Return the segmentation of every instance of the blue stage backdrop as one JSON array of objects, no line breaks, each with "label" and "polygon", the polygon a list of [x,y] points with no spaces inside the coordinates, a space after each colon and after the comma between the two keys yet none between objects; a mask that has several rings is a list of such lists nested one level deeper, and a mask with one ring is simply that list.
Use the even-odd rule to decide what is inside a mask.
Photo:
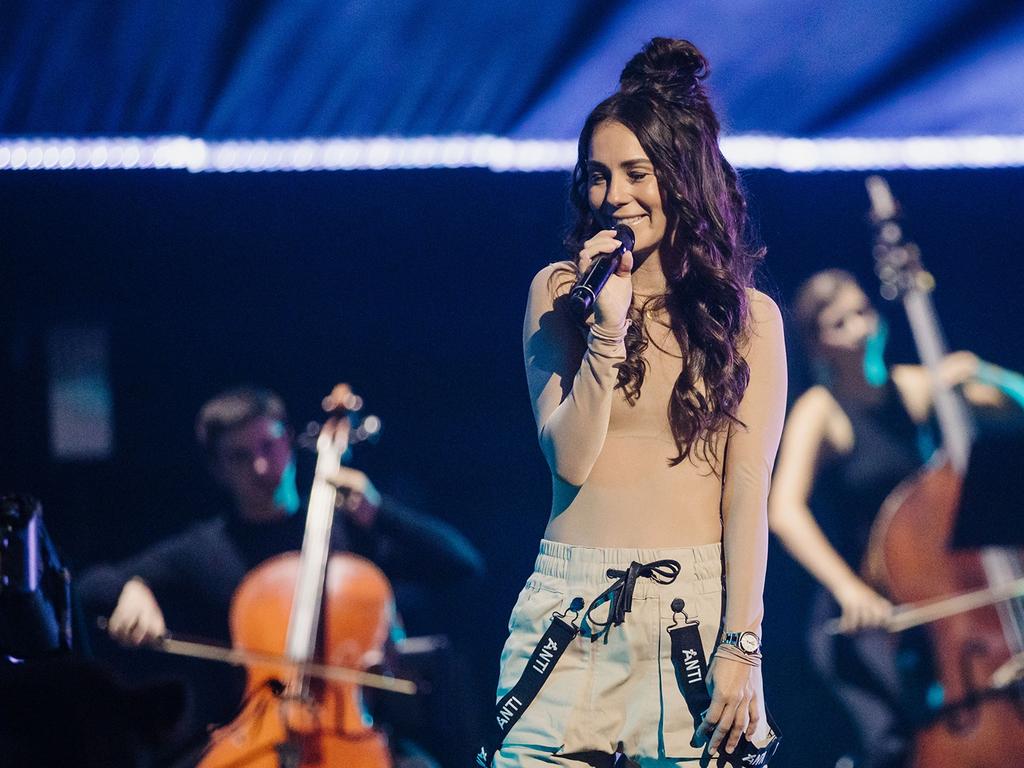
[{"label": "blue stage backdrop", "polygon": [[[568,174],[436,169],[296,173],[202,174],[168,171],[0,171],[0,491],[27,490],[43,498],[49,528],[73,569],[124,556],[206,515],[212,490],[191,435],[196,409],[211,393],[242,382],[259,382],[282,392],[298,425],[316,416],[321,396],[338,380],[350,381],[384,422],[383,440],[355,459],[382,488],[459,526],[484,551],[487,578],[443,596],[442,611],[407,609],[411,633],[449,631],[467,660],[472,704],[444,749],[445,768],[468,765],[489,711],[508,611],[531,566],[549,506],[549,476],[539,451],[523,373],[520,326],[527,285],[539,267],[559,258]],[[255,2],[115,0],[60,3],[7,0],[0,16],[0,168],[45,165],[41,148],[34,164],[2,145],[10,137],[192,136],[210,140],[491,135],[522,139],[574,139],[588,109],[613,90],[624,61],[654,34],[692,39],[712,61],[711,87],[729,133],[824,137],[1024,135],[1024,5],[1010,0],[871,1],[651,0],[480,3],[469,0],[262,0]],[[1014,213],[1024,191],[1024,169],[888,174],[939,288],[935,297],[951,344],[1017,370],[1024,368],[1024,335],[1020,331],[1024,234]],[[875,294],[862,174],[747,172],[754,218],[769,252],[760,284],[785,307],[799,281],[823,266],[847,267]],[[811,676],[802,637],[812,585],[783,552],[770,555],[765,633],[768,700],[787,738],[775,768],[819,767],[852,737],[829,693]],[[92,352],[62,383],[99,382],[91,414],[111,428],[82,456],[51,453],[51,347],[70,338],[89,338]],[[896,307],[886,307],[892,329],[891,360],[911,360],[909,333]],[[792,344],[792,397],[807,383],[800,350]]]},{"label": "blue stage backdrop", "polygon": [[96,0],[67,3],[7,0],[0,11],[0,135],[184,134],[210,138],[324,136],[496,134],[522,138],[574,138],[587,110],[612,90],[624,62],[653,34],[691,39],[708,54],[714,69],[713,86],[731,131],[794,135],[906,136],[925,134],[1018,134],[1024,132],[1024,7],[1013,0],[910,0],[894,3],[875,0],[789,1],[649,0],[526,0],[498,3],[469,0],[389,0],[385,2],[304,0],[224,1]]}]

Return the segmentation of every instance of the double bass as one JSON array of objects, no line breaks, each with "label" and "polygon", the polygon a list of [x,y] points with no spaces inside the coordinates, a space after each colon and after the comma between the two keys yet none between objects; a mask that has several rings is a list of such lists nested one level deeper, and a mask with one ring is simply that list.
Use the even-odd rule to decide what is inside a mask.
[{"label": "double bass", "polygon": [[875,175],[866,181],[877,231],[874,253],[884,298],[902,300],[921,360],[931,375],[935,411],[942,438],[942,449],[928,466],[896,488],[883,504],[870,536],[864,567],[866,579],[899,605],[886,628],[898,633],[917,626],[925,628],[931,660],[931,679],[925,690],[924,712],[914,736],[909,765],[913,768],[974,768],[1024,765],[1024,623],[1024,552],[1011,546],[957,547],[955,536],[960,515],[970,515],[970,509],[961,509],[963,481],[969,465],[975,430],[962,394],[944,384],[939,370],[946,351],[931,295],[934,280],[921,264],[919,248],[904,240],[896,204],[885,181]]}]

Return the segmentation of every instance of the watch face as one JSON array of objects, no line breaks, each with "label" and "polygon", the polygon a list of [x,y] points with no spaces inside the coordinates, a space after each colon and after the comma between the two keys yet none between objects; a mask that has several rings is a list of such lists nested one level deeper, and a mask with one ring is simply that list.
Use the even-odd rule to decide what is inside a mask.
[{"label": "watch face", "polygon": [[738,644],[741,650],[748,653],[753,653],[757,651],[759,647],[759,642],[756,636],[752,633],[744,633],[740,636]]}]

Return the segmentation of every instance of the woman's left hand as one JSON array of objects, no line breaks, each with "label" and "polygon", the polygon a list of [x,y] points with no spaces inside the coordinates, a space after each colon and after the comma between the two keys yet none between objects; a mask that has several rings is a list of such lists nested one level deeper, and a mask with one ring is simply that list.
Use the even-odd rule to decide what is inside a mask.
[{"label": "woman's left hand", "polygon": [[708,742],[709,753],[713,756],[724,746],[725,753],[732,753],[738,745],[741,735],[746,734],[748,739],[752,739],[761,722],[765,719],[762,676],[760,667],[747,664],[722,654],[715,654],[708,673],[708,684],[712,697],[711,704],[696,732],[698,746]]},{"label": "woman's left hand", "polygon": [[956,386],[964,383],[976,376],[981,362],[977,355],[968,351],[958,351],[946,355],[940,365],[941,376],[945,384],[949,386]]},{"label": "woman's left hand", "polygon": [[350,467],[342,466],[331,476],[331,483],[342,493],[341,507],[349,519],[358,526],[365,529],[371,529],[376,521],[382,501],[380,494],[365,473]]}]

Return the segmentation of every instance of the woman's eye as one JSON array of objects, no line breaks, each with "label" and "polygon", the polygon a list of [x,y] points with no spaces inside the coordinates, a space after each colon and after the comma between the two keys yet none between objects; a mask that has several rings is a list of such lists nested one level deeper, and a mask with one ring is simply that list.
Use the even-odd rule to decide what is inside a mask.
[{"label": "woman's eye", "polygon": [[648,174],[643,172],[634,172],[629,175],[630,180],[634,182],[639,182],[646,178]]},{"label": "woman's eye", "polygon": [[589,180],[589,184],[594,185],[599,184],[604,182],[604,175],[598,172],[590,173]]}]

